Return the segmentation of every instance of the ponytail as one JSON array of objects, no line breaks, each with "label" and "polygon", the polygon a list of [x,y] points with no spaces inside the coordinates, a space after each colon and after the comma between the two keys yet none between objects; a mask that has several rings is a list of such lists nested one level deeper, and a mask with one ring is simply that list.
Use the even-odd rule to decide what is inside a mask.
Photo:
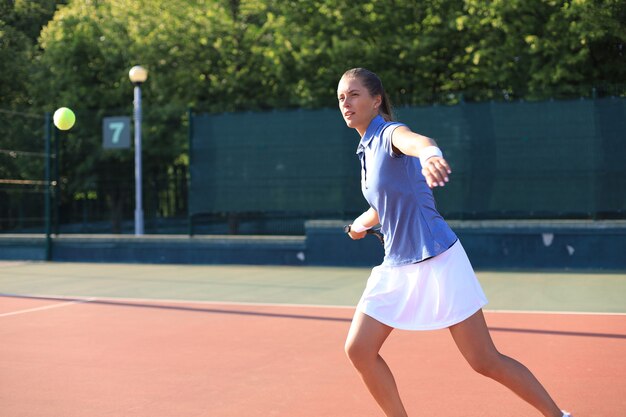
[{"label": "ponytail", "polygon": [[396,120],[391,103],[390,99],[385,91],[383,91],[382,98],[382,100],[380,108],[380,112],[381,116],[386,120],[384,121],[394,121]]}]

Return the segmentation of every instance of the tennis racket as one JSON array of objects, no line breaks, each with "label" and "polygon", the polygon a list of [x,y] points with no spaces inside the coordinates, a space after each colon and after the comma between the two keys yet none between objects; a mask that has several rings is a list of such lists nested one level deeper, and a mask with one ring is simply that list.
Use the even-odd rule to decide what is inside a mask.
[{"label": "tennis racket", "polygon": [[381,234],[380,229],[369,229],[365,232],[368,234],[375,236],[380,242],[384,247],[384,237],[382,233]]}]

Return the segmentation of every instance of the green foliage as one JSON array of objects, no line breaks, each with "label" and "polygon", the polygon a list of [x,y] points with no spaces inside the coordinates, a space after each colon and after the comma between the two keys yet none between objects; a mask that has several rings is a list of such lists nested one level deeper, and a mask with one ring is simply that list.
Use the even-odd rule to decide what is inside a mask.
[{"label": "green foliage", "polygon": [[310,0],[290,1],[268,0],[183,0],[176,3],[162,0],[119,0],[111,1],[76,0],[59,10],[41,36],[43,78],[55,84],[44,89],[49,92],[62,94],[91,108],[123,107],[126,103],[127,69],[139,62],[151,71],[145,87],[146,99],[155,108],[170,109],[190,106],[213,112],[294,107],[333,106],[337,80],[343,71],[354,66],[366,66],[381,74],[392,97],[401,105],[456,101],[456,93],[463,92],[467,100],[482,100],[496,97],[545,98],[560,94],[581,94],[594,85],[623,82],[625,4],[616,0],[506,0],[433,0],[418,2],[410,0],[349,2],[344,0]]},{"label": "green foliage", "polygon": [[497,91],[513,98],[539,99],[577,96],[588,96],[592,87],[622,83],[626,74],[624,63],[626,36],[624,29],[626,10],[625,3],[611,0],[599,1],[582,0],[574,1],[516,0],[501,0],[489,2],[470,0],[465,5],[466,13],[457,19],[457,25],[460,31],[467,31],[470,39],[466,47],[465,62],[469,67],[460,87],[475,99],[482,100],[492,98],[492,94]]},{"label": "green foliage", "polygon": [[23,108],[32,104],[32,100],[29,96],[27,88],[36,63],[38,52],[36,46],[39,33],[42,27],[47,24],[54,13],[56,5],[65,2],[52,0],[19,0],[0,2],[0,108],[5,109]]},{"label": "green foliage", "polygon": [[26,70],[30,64],[30,60],[32,55],[33,46],[25,35],[7,24],[2,20],[0,20],[0,106],[5,109],[10,108],[24,104],[27,98],[23,93],[28,82]]}]

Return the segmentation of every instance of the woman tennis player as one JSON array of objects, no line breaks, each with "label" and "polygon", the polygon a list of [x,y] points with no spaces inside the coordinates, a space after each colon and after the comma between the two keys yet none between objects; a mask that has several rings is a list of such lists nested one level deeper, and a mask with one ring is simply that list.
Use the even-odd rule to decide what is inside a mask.
[{"label": "woman tennis player", "polygon": [[433,139],[412,132],[407,126],[392,121],[390,102],[377,75],[363,68],[355,68],[344,73],[338,85],[339,108],[348,127],[356,129],[361,138],[357,151],[361,164],[361,189],[370,207],[346,229],[352,239],[363,239],[367,230],[379,224],[385,239],[385,255],[383,263],[373,269],[355,313],[345,346],[347,355],[376,401],[388,417],[407,417],[392,372],[378,352],[393,329],[422,330],[448,328],[459,350],[474,370],[503,384],[547,417],[571,416],[559,408],[541,384],[524,365],[500,353],[493,344],[481,309],[487,301],[461,243],[436,209],[431,188],[446,185],[451,169]]}]

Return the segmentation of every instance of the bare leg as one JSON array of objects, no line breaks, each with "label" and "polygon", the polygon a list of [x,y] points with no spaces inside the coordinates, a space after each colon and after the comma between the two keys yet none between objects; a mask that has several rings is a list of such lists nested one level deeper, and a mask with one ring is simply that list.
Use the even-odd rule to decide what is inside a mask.
[{"label": "bare leg", "polygon": [[519,362],[498,352],[491,338],[481,309],[474,315],[462,322],[450,327],[451,334],[461,353],[472,367],[476,371],[499,382],[510,389],[516,394],[540,411],[545,417],[562,417],[562,413],[545,389],[529,370]]},{"label": "bare leg", "polygon": [[366,386],[387,417],[408,417],[401,401],[394,378],[388,366],[378,352],[393,329],[358,311],[355,315],[346,341],[345,350],[350,360],[359,373]]}]

